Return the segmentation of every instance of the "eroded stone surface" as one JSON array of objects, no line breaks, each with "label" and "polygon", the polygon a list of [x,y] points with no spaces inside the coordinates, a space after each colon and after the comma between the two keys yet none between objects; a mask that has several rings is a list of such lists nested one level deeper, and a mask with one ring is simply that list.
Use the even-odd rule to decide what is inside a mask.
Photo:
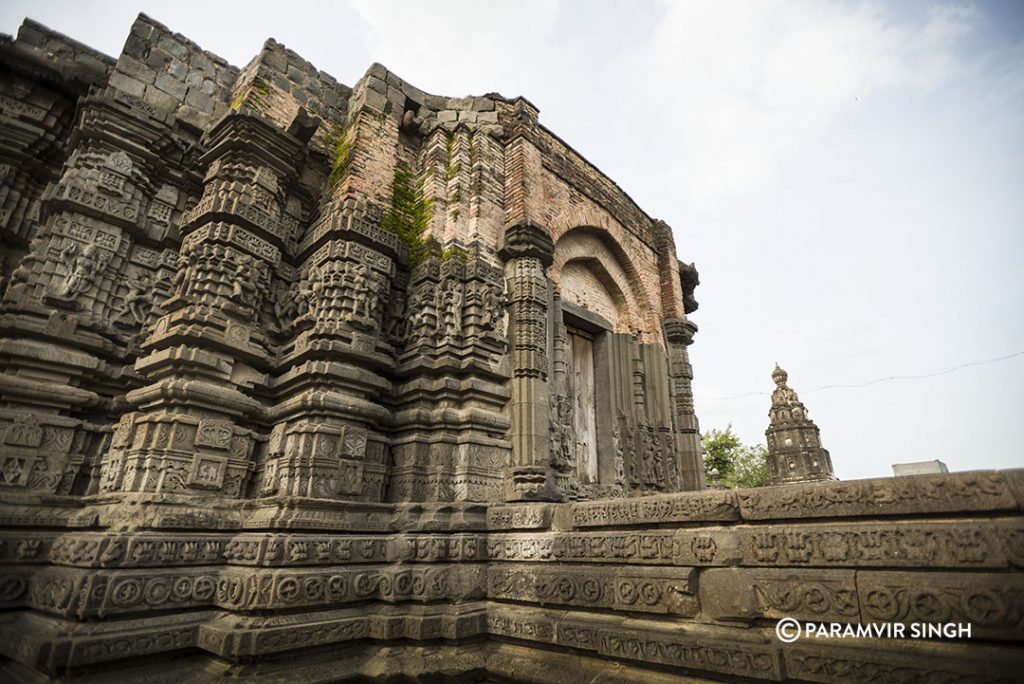
[{"label": "eroded stone surface", "polygon": [[[678,260],[671,228],[645,214],[614,183],[538,123],[538,109],[522,97],[449,98],[424,93],[376,63],[350,88],[272,40],[241,70],[142,15],[115,59],[26,20],[16,39],[0,38],[0,624],[0,679],[101,682],[450,680],[577,681],[1001,681],[1021,672],[1024,475],[1013,471],[790,485],[746,492],[704,489],[689,358],[698,271]],[[780,617],[841,622],[970,621],[980,642],[906,641],[780,642],[772,626]]]}]

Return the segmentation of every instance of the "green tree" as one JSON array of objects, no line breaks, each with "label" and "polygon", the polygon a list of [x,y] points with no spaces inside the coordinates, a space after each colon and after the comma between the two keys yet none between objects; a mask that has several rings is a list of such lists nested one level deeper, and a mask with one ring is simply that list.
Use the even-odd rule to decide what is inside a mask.
[{"label": "green tree", "polygon": [[721,478],[725,479],[732,469],[736,450],[742,446],[742,442],[734,432],[730,423],[725,430],[711,429],[702,435],[702,445],[705,452],[704,461],[706,473],[710,473],[712,469],[717,468]]},{"label": "green tree", "polygon": [[730,480],[726,484],[735,488],[749,488],[765,486],[768,480],[767,461],[767,448],[763,445],[744,445],[737,451],[734,461]]},{"label": "green tree", "polygon": [[729,423],[725,430],[712,429],[702,434],[702,443],[705,453],[704,461],[707,481],[711,482],[711,470],[717,468],[720,482],[729,488],[747,488],[763,486],[767,483],[767,467],[766,463],[767,449],[762,445],[744,445]]}]

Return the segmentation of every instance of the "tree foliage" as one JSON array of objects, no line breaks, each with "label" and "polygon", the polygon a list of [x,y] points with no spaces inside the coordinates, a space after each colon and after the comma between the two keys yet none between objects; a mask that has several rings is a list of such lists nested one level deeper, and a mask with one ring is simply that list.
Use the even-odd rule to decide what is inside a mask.
[{"label": "tree foliage", "polygon": [[729,423],[725,430],[712,429],[702,434],[702,443],[705,453],[704,459],[707,481],[711,482],[711,470],[717,468],[720,482],[729,488],[747,488],[763,486],[767,483],[767,449],[762,445],[744,445]]},{"label": "tree foliage", "polygon": [[736,451],[742,446],[742,442],[734,432],[730,423],[725,430],[712,429],[702,434],[702,443],[705,453],[705,468],[708,473],[714,468],[718,469],[720,476],[725,477],[726,473],[731,471]]}]

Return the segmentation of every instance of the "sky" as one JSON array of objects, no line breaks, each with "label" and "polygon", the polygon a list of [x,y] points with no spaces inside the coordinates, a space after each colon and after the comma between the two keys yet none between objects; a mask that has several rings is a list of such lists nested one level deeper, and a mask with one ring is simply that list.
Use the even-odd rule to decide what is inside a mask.
[{"label": "sky", "polygon": [[[781,364],[815,420],[841,479],[888,476],[893,463],[940,459],[953,471],[1024,466],[1024,81],[1024,3],[1013,0],[974,2],[639,1],[525,0],[490,2],[479,0],[304,2],[34,2],[7,0],[0,6],[0,32],[14,33],[25,15],[109,54],[118,55],[136,14],[141,11],[242,67],[271,35],[344,83],[353,84],[375,60],[427,92],[452,96],[492,92],[524,96],[540,108],[542,122],[617,182],[647,213],[672,225],[679,257],[700,270],[699,310],[690,316],[700,329],[691,351],[696,409],[703,429],[732,427],[747,444],[764,443],[774,363]],[[1012,355],[1006,359],[927,378],[900,379],[844,389],[888,377],[925,375]]]}]

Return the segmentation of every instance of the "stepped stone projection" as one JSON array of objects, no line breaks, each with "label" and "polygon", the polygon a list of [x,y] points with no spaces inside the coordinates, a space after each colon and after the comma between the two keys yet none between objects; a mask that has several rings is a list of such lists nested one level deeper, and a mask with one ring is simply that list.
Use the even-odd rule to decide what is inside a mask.
[{"label": "stepped stone projection", "polygon": [[819,429],[810,418],[806,409],[794,390],[787,386],[788,373],[776,364],[772,377],[776,384],[769,413],[770,425],[766,432],[768,448],[767,463],[769,484],[781,484],[836,480],[829,452],[821,446]]},{"label": "stepped stone projection", "polygon": [[[0,319],[0,679],[6,681],[178,682],[249,681],[728,681],[1008,681],[1024,669],[1024,472],[980,472],[731,491],[703,487],[687,348],[694,338],[696,269],[677,260],[671,229],[643,213],[617,186],[541,125],[529,101],[492,95],[454,99],[425,94],[377,64],[348,88],[272,40],[241,70],[141,15],[116,60],[27,20],[16,39],[0,40],[0,214],[4,282]],[[970,622],[972,640],[778,640],[773,625],[783,617],[844,623]]]}]

